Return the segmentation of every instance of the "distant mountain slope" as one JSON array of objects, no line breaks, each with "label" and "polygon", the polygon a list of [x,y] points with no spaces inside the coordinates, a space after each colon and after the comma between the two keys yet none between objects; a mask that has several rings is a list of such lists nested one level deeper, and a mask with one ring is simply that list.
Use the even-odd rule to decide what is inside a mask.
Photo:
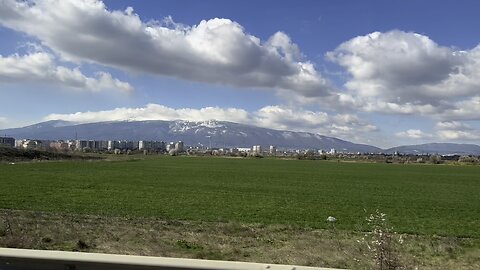
[{"label": "distant mountain slope", "polygon": [[18,139],[25,138],[30,138],[50,140],[63,139],[74,139],[103,140],[154,140],[173,141],[182,140],[187,145],[200,145],[218,147],[250,147],[255,144],[264,146],[275,145],[279,148],[301,148],[324,149],[334,148],[339,151],[360,152],[380,152],[381,149],[373,146],[353,143],[335,138],[304,132],[282,131],[223,121],[204,121],[200,122],[184,121],[156,121],[127,121],[80,124],[63,121],[49,121],[21,128],[1,130],[0,134],[7,134]]},{"label": "distant mountain slope", "polygon": [[429,144],[411,145],[401,146],[392,148],[385,150],[385,153],[392,153],[397,152],[405,154],[425,154],[423,153],[434,154],[436,153],[441,154],[447,154],[470,155],[480,155],[480,146],[473,144],[466,144],[444,143],[427,143]]},{"label": "distant mountain slope", "polygon": [[223,121],[205,121],[197,122],[176,120],[178,121],[131,121],[103,122],[83,124],[77,124],[73,122],[54,120],[40,123],[25,127],[12,129],[0,130],[0,134],[14,137],[18,139],[26,138],[51,140],[64,139],[71,139],[100,140],[152,140],[175,141],[182,140],[188,145],[200,145],[216,147],[250,147],[258,144],[263,146],[274,145],[280,148],[311,149],[329,149],[334,148],[340,151],[374,153],[378,152],[391,153],[397,152],[405,154],[443,154],[480,155],[480,146],[473,144],[434,143],[400,146],[384,150],[371,145],[357,144],[336,138],[305,132],[282,131]]}]

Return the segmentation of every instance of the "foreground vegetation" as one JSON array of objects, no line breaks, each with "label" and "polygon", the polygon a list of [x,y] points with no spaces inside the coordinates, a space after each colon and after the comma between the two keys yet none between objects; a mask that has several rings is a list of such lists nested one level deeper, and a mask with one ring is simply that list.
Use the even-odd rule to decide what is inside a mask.
[{"label": "foreground vegetation", "polygon": [[[377,269],[365,244],[356,240],[362,240],[363,234],[359,232],[304,228],[286,225],[249,224],[234,222],[211,222],[166,220],[155,218],[129,218],[83,215],[58,214],[41,212],[0,210],[0,246],[5,247],[43,249],[121,254],[228,260],[329,267],[355,269]],[[404,243],[399,247],[397,259],[403,269],[443,270],[458,269],[480,269],[480,239],[431,236],[403,235]]]},{"label": "foreground vegetation", "polygon": [[359,231],[366,229],[365,216],[378,208],[390,217],[391,224],[401,233],[480,238],[478,223],[480,219],[480,166],[403,165],[366,163],[367,164],[300,160],[221,158],[163,157],[130,160],[116,161],[49,162],[45,163],[0,164],[0,208],[48,211],[60,213],[87,214],[127,217],[150,217],[173,220],[278,224],[304,228],[330,228],[325,217],[332,216],[337,218],[336,228],[340,230]]}]

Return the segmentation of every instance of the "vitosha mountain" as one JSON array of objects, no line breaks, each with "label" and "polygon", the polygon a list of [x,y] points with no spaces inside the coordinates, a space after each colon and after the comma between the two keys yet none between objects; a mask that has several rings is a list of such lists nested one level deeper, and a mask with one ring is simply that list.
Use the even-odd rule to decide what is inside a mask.
[{"label": "vitosha mountain", "polygon": [[305,132],[283,131],[229,122],[212,120],[208,121],[162,121],[158,120],[144,121],[124,121],[104,122],[81,124],[58,120],[53,120],[19,128],[0,130],[0,134],[22,139],[63,140],[76,138],[86,140],[133,140],[184,141],[186,145],[195,146],[228,147],[250,147],[255,144],[265,146],[272,145],[286,149],[322,149],[329,150],[333,148],[339,151],[370,153],[391,153],[398,152],[404,154],[443,154],[480,155],[480,146],[472,144],[434,143],[415,145],[401,146],[388,149],[382,149],[374,146],[354,143],[336,138]]},{"label": "vitosha mountain", "polygon": [[19,139],[26,138],[48,140],[82,139],[87,140],[131,140],[184,141],[186,145],[197,146],[228,147],[250,147],[255,144],[265,146],[274,145],[279,148],[328,149],[334,148],[339,151],[360,152],[382,152],[380,148],[368,145],[354,143],[334,138],[306,132],[283,131],[229,122],[212,120],[199,122],[178,120],[174,121],[122,121],[79,124],[58,120],[54,120],[20,128],[1,130],[0,133]]}]

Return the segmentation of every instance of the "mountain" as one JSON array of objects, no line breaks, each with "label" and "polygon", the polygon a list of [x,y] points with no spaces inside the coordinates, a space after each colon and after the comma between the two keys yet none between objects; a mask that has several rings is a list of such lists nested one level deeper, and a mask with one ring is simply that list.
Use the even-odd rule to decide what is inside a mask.
[{"label": "mountain", "polygon": [[199,122],[178,120],[174,121],[162,121],[158,120],[146,121],[121,121],[80,124],[73,122],[54,120],[19,128],[0,130],[0,134],[22,139],[24,138],[50,140],[68,139],[101,140],[141,140],[184,141],[186,145],[197,146],[228,147],[250,147],[254,145],[260,145],[264,146],[275,145],[279,148],[288,149],[323,149],[327,150],[334,148],[338,151],[374,153],[381,152],[391,154],[398,152],[404,154],[447,154],[470,155],[480,155],[480,146],[473,144],[434,143],[400,146],[384,150],[371,145],[358,144],[335,138],[311,133],[276,130],[229,122],[212,120]]},{"label": "mountain", "polygon": [[184,141],[186,145],[196,146],[229,147],[250,147],[255,144],[265,146],[274,145],[279,148],[314,149],[329,149],[334,148],[339,151],[358,152],[381,152],[381,149],[370,145],[358,144],[334,138],[306,132],[283,131],[229,122],[212,120],[199,122],[178,120],[174,121],[121,121],[80,124],[58,120],[54,120],[20,128],[0,130],[0,134],[4,134],[19,139],[25,138],[49,140],[68,139],[103,140],[141,140]]},{"label": "mountain", "polygon": [[388,153],[392,153],[397,152],[403,154],[442,154],[473,155],[480,155],[480,146],[473,144],[466,144],[444,143],[427,143],[429,144],[411,145],[401,146],[388,149],[383,152]]}]

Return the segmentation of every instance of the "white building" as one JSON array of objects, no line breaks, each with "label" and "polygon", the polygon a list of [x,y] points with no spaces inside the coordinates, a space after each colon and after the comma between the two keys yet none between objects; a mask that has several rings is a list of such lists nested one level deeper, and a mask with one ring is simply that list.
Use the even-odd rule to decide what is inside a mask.
[{"label": "white building", "polygon": [[107,150],[112,151],[117,148],[115,146],[116,141],[110,140],[107,142]]},{"label": "white building", "polygon": [[148,150],[151,146],[151,142],[149,141],[144,141],[140,140],[139,142],[138,140],[138,149],[141,150]]},{"label": "white building", "polygon": [[178,152],[179,152],[179,153],[184,151],[184,143],[182,141],[178,141],[175,145],[174,149]]},{"label": "white building", "polygon": [[258,154],[259,154],[263,151],[262,150],[260,145],[254,145],[252,148],[252,152]]},{"label": "white building", "polygon": [[276,146],[270,145],[269,150],[270,155],[271,155],[275,156],[277,152]]},{"label": "white building", "polygon": [[174,150],[175,148],[175,144],[174,142],[170,142],[170,143],[166,145],[166,151],[169,152],[171,151],[169,150]]},{"label": "white building", "polygon": [[241,147],[237,148],[235,148],[239,151],[237,152],[241,152],[248,153],[252,151],[252,150],[251,148]]}]

